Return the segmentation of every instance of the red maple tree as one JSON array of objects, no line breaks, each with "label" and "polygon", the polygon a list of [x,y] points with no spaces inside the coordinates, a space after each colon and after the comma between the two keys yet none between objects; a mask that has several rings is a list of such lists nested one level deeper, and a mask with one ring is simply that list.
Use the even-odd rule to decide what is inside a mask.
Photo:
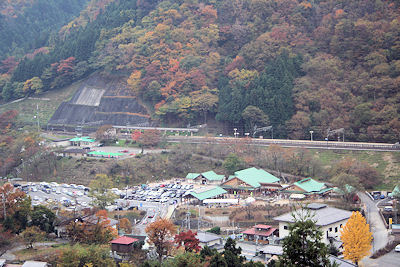
[{"label": "red maple tree", "polygon": [[184,246],[186,252],[196,252],[200,251],[201,247],[199,245],[199,239],[196,238],[196,236],[197,232],[193,232],[190,230],[186,231],[188,232],[182,232],[176,235],[174,242],[178,244],[178,248],[182,246]]}]

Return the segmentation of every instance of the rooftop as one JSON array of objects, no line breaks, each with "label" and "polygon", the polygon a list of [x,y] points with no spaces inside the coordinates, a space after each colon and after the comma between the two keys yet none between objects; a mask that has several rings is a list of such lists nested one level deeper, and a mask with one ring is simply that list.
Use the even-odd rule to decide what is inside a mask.
[{"label": "rooftop", "polygon": [[115,153],[109,152],[97,151],[93,151],[88,153],[89,155],[104,156],[121,156],[125,154],[121,153]]},{"label": "rooftop", "polygon": [[266,230],[271,228],[271,226],[269,225],[258,224],[252,227],[258,229],[262,229]]},{"label": "rooftop", "polygon": [[294,183],[294,185],[300,188],[306,192],[318,192],[322,190],[325,186],[325,184],[317,181],[311,178],[306,178]]},{"label": "rooftop", "polygon": [[200,174],[198,173],[188,173],[186,177],[186,179],[193,179],[197,178]]},{"label": "rooftop", "polygon": [[114,244],[118,244],[127,245],[131,244],[137,241],[140,241],[137,239],[125,236],[121,236],[121,237],[115,239],[110,242],[110,243]]},{"label": "rooftop", "polygon": [[261,186],[261,184],[266,184],[275,183],[280,181],[280,179],[265,171],[261,169],[258,169],[254,167],[253,167],[251,168],[250,168],[235,172],[235,174],[230,178],[232,179],[236,177],[237,178],[250,185],[251,186],[256,188]]},{"label": "rooftop", "polygon": [[[345,220],[350,218],[352,212],[344,210],[331,207],[324,205],[326,206],[321,208],[317,209],[310,208],[311,212],[310,214],[316,222],[316,226],[323,226],[332,224],[341,221]],[[293,216],[294,214],[297,217],[306,215],[309,211],[306,209],[301,209],[293,212],[289,212],[280,216],[274,218],[274,220],[284,222],[293,223],[295,220]],[[311,204],[308,207],[311,205],[311,207],[317,207],[318,204],[315,205]]]},{"label": "rooftop", "polygon": [[217,235],[213,233],[207,232],[197,232],[196,237],[201,243],[205,243],[216,240],[221,239],[221,236]]},{"label": "rooftop", "polygon": [[48,266],[47,262],[33,261],[25,261],[25,263],[21,266],[24,267],[46,267]]},{"label": "rooftop", "polygon": [[340,267],[351,267],[358,266],[354,264],[343,259],[341,259],[332,255],[329,255],[328,257],[331,263],[335,263]]},{"label": "rooftop", "polygon": [[[89,215],[91,216],[82,217],[82,220],[87,223],[96,224],[98,223],[99,217],[95,215]],[[118,221],[114,219],[110,218],[105,219],[109,221],[109,226],[113,226],[118,224]]]},{"label": "rooftop", "polygon": [[254,227],[249,229],[248,229],[242,232],[244,234],[252,235],[265,236],[267,237],[274,233],[277,229],[276,228],[272,228],[266,229],[262,231],[255,230],[258,229]]},{"label": "rooftop", "polygon": [[186,179],[195,179],[201,175],[207,179],[207,180],[214,181],[222,181],[224,179],[224,175],[221,175],[217,174],[213,171],[206,171],[208,172],[198,173],[188,173],[186,177]]},{"label": "rooftop", "polygon": [[73,148],[69,148],[71,149],[67,149],[62,152],[65,153],[85,153],[88,151],[84,149]]},{"label": "rooftop", "polygon": [[218,186],[214,186],[216,187],[210,187],[202,188],[199,190],[194,191],[189,193],[189,194],[202,201],[202,200],[215,197],[216,196],[227,193],[227,191],[222,188]]},{"label": "rooftop", "polygon": [[213,171],[210,171],[201,173],[206,179],[211,180],[218,181],[222,181],[224,179],[224,175],[219,175],[217,174]]},{"label": "rooftop", "polygon": [[278,255],[282,255],[283,253],[283,248],[282,246],[274,245],[264,245],[260,250],[262,253],[267,254]]},{"label": "rooftop", "polygon": [[74,142],[95,142],[95,140],[88,137],[74,137],[76,138],[69,139],[69,141]]}]

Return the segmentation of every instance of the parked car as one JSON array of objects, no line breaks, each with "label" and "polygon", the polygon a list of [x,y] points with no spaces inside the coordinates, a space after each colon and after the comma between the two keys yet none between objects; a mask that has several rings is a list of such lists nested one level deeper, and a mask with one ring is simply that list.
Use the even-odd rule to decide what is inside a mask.
[{"label": "parked car", "polygon": [[393,207],[391,206],[385,206],[384,209],[384,211],[388,212],[392,212],[393,211]]},{"label": "parked car", "polygon": [[395,247],[395,252],[400,252],[400,244]]}]

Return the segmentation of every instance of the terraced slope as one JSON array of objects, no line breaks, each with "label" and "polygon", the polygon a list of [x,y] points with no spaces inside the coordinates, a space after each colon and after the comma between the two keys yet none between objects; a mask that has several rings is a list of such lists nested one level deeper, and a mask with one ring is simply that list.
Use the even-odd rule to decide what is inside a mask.
[{"label": "terraced slope", "polygon": [[145,108],[137,102],[136,98],[128,95],[124,80],[117,77],[113,78],[106,78],[96,74],[81,84],[81,85],[70,101],[64,102],[60,105],[49,121],[49,127],[54,127],[67,125],[98,126],[108,124],[123,126],[127,125],[136,126],[145,126],[150,124],[149,116]]}]

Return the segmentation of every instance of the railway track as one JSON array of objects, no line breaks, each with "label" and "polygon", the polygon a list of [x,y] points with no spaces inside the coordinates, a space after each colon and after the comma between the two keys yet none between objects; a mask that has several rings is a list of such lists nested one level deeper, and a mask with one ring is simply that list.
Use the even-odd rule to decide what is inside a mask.
[{"label": "railway track", "polygon": [[[375,143],[353,142],[324,141],[297,140],[277,139],[268,139],[246,138],[220,137],[185,136],[168,136],[166,141],[173,143],[194,143],[225,144],[231,144],[236,142],[245,143],[250,145],[263,146],[278,145],[284,147],[301,147],[313,149],[327,149],[350,150],[385,151],[400,151],[400,144]],[[67,131],[52,131],[64,134],[75,135],[77,132]],[[117,136],[122,139],[129,138],[129,135],[125,135],[124,133],[121,133]]]},{"label": "railway track", "polygon": [[171,136],[167,138],[168,142],[177,142],[198,143],[221,144],[231,144],[236,142],[245,143],[252,145],[264,146],[277,145],[284,147],[299,147],[321,149],[332,149],[355,150],[387,151],[400,151],[400,144],[371,143],[353,142],[322,141],[295,140],[275,139],[258,139],[252,138],[244,139],[246,138],[214,137],[185,137]]}]

